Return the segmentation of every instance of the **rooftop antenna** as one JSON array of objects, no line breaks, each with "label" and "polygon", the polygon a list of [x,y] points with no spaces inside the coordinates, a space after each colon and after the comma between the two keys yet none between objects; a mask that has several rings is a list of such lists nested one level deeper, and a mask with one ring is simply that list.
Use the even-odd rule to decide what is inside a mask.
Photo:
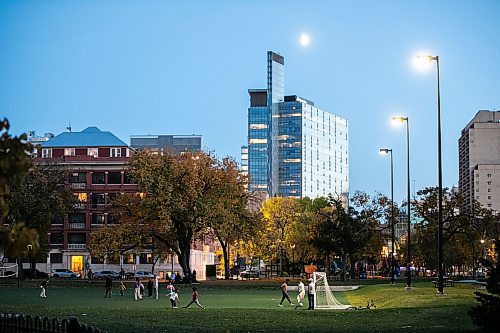
[{"label": "rooftop antenna", "polygon": [[36,136],[35,130],[31,130],[28,132],[28,136],[30,137],[32,137]]},{"label": "rooftop antenna", "polygon": [[70,133],[72,130],[71,126],[71,122],[69,119],[69,127],[68,125],[67,129]]}]

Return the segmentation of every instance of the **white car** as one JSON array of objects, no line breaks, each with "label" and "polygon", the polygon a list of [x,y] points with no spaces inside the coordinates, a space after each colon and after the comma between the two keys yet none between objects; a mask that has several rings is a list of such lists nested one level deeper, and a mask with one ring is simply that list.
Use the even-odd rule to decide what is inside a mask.
[{"label": "white car", "polygon": [[54,269],[53,271],[52,269],[51,277],[56,278],[80,278],[80,274],[72,271],[68,269]]},{"label": "white car", "polygon": [[134,275],[134,278],[153,278],[154,276],[155,275],[150,272],[146,271],[136,271]]}]

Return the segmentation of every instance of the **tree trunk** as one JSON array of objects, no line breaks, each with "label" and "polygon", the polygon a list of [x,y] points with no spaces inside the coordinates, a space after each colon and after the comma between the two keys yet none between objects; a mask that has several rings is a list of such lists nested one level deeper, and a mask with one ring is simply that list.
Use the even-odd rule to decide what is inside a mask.
[{"label": "tree trunk", "polygon": [[179,263],[183,271],[184,278],[188,280],[189,281],[191,280],[191,276],[190,259],[190,253],[191,247],[189,243],[179,246],[179,251],[178,255],[179,259]]},{"label": "tree trunk", "polygon": [[342,273],[342,281],[346,281],[347,274],[346,263],[346,259],[347,259],[345,254],[343,254],[342,257],[343,270]]},{"label": "tree trunk", "polygon": [[355,263],[355,259],[354,255],[350,255],[349,258],[351,267],[350,268],[350,277],[353,278],[355,277],[356,266]]},{"label": "tree trunk", "polygon": [[228,250],[228,244],[227,242],[225,243],[219,240],[219,242],[221,245],[222,250],[223,254],[224,264],[224,278],[225,280],[229,280],[230,276],[229,259]]}]

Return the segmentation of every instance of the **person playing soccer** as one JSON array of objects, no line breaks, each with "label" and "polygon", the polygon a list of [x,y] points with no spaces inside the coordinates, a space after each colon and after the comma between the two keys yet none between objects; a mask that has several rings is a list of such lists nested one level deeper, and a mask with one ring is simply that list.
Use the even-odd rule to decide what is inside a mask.
[{"label": "person playing soccer", "polygon": [[287,299],[290,304],[291,305],[293,306],[294,305],[290,299],[289,295],[288,294],[288,283],[291,281],[288,279],[286,279],[284,283],[280,286],[282,293],[282,298],[278,306],[280,307],[284,306],[282,304],[285,299]]},{"label": "person playing soccer", "polygon": [[295,309],[296,309],[303,306],[303,304],[302,302],[305,296],[305,287],[301,279],[299,279],[298,288],[297,303],[295,307]]},{"label": "person playing soccer", "polygon": [[198,292],[196,287],[193,287],[192,289],[193,291],[192,300],[185,306],[182,308],[188,308],[191,304],[195,304],[200,307],[200,308],[205,309],[199,302],[198,297]]},{"label": "person playing soccer", "polygon": [[40,287],[41,291],[39,296],[42,298],[46,298],[47,297],[46,295],[46,291],[48,287],[48,284],[49,280],[45,280],[41,282]]},{"label": "person playing soccer", "polygon": [[171,306],[173,309],[177,309],[177,301],[180,305],[180,303],[177,291],[175,288],[171,290],[169,297],[171,305]]},{"label": "person playing soccer", "polygon": [[308,286],[308,298],[309,306],[307,310],[314,310],[315,304],[314,305],[315,289],[316,287],[313,279],[311,278],[310,277],[309,282],[310,282]]}]

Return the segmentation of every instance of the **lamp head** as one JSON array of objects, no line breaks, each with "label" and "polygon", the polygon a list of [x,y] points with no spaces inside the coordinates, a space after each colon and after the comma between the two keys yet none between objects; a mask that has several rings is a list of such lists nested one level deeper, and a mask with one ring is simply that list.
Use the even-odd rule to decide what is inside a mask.
[{"label": "lamp head", "polygon": [[381,149],[380,147],[379,152],[382,155],[386,155],[390,153],[388,152],[392,152],[392,149],[382,148]]},{"label": "lamp head", "polygon": [[417,69],[423,70],[427,69],[432,61],[438,59],[438,56],[427,55],[423,54],[425,55],[417,55],[414,60],[414,64]]},{"label": "lamp head", "polygon": [[486,240],[482,239],[480,240],[481,244],[484,244],[486,242],[484,241]]}]

